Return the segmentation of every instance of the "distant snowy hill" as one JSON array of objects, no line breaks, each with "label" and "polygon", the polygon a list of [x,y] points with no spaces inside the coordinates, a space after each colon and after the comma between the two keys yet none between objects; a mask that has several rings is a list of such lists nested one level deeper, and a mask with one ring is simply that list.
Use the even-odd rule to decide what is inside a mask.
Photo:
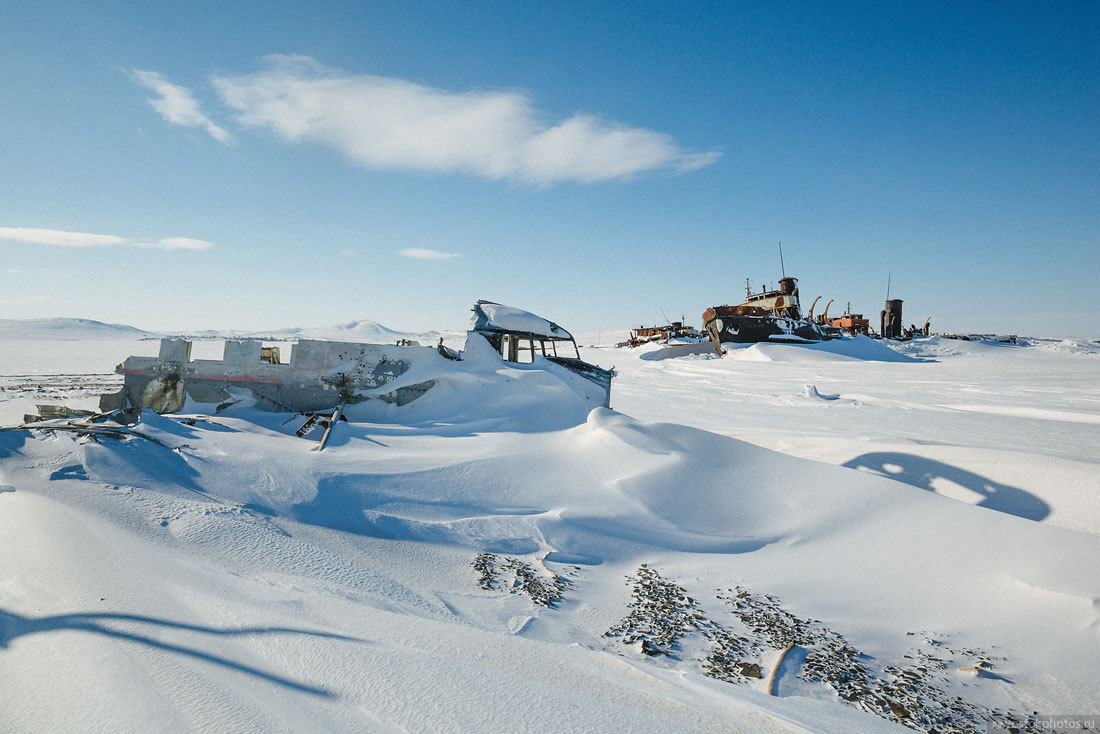
[{"label": "distant snowy hill", "polygon": [[371,320],[362,319],[336,325],[313,327],[293,327],[257,332],[256,336],[268,336],[291,340],[301,338],[325,339],[349,342],[390,342],[399,338],[412,336],[410,333],[397,331]]},{"label": "distant snowy hill", "polygon": [[334,325],[311,327],[286,327],[268,330],[217,329],[188,332],[161,332],[147,331],[125,324],[110,324],[88,319],[66,318],[20,320],[0,319],[0,340],[95,340],[155,338],[160,336],[171,335],[194,339],[256,338],[292,341],[301,338],[326,339],[351,342],[375,342],[388,343],[400,338],[407,338],[415,335],[391,329],[371,320],[362,319]]},{"label": "distant snowy hill", "polygon": [[128,325],[118,324],[110,324],[88,319],[70,318],[47,318],[22,320],[0,319],[0,340],[88,340],[133,339],[158,336],[155,332],[148,332]]}]

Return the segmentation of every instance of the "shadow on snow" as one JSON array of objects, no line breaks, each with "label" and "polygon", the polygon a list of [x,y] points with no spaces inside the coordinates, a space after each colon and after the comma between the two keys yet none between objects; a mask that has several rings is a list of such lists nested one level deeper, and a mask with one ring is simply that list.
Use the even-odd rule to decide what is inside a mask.
[{"label": "shadow on snow", "polygon": [[118,613],[82,613],[39,617],[23,616],[0,609],[0,650],[6,648],[13,639],[29,635],[62,630],[89,632],[191,657],[247,674],[290,689],[322,697],[333,697],[331,692],[244,664],[225,657],[193,648],[161,641],[145,634],[130,632],[110,626],[111,622],[126,624],[152,625],[152,629],[180,630],[218,636],[275,635],[301,635],[345,641],[360,642],[364,640],[321,631],[278,627],[253,627],[219,628],[176,622],[144,616]]},{"label": "shadow on snow", "polygon": [[945,463],[910,454],[895,452],[872,452],[857,457],[845,463],[845,467],[868,470],[873,473],[929,491],[936,492],[935,480],[947,480],[982,496],[977,506],[1036,521],[1044,520],[1051,512],[1050,506],[1040,498],[1022,489],[995,482],[982,476]]}]

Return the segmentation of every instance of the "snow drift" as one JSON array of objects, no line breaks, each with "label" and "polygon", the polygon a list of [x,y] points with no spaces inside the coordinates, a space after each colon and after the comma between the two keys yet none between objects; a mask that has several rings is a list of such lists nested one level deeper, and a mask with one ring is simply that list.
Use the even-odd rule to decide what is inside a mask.
[{"label": "snow drift", "polygon": [[[882,676],[926,639],[952,648],[964,659],[943,672],[943,690],[987,711],[1085,712],[1100,696],[1095,648],[1100,634],[1100,534],[1058,526],[1069,501],[1095,507],[1095,483],[1058,496],[1031,474],[997,481],[977,504],[945,496],[914,456],[946,466],[972,455],[1024,467],[1019,437],[1044,458],[1043,470],[1061,478],[1074,460],[1087,482],[1093,424],[1057,419],[1096,397],[1077,371],[1096,360],[1044,350],[896,361],[842,358],[781,344],[768,362],[695,357],[624,361],[622,349],[585,355],[621,363],[614,404],[623,412],[590,408],[563,379],[518,365],[461,363],[412,412],[363,415],[337,427],[325,453],[311,453],[281,416],[238,404],[221,413],[145,417],[133,430],[156,440],[94,441],[36,430],[0,431],[0,542],[9,579],[0,588],[0,671],[10,703],[0,709],[0,727],[12,731],[51,729],[437,729],[721,731],[905,731],[893,723],[846,705],[828,685],[799,678],[812,649],[767,650],[753,661],[776,682],[770,697],[764,678],[735,685],[705,674],[711,640],[686,623],[668,654],[652,655],[613,631],[645,602],[631,595],[637,579],[658,576],[682,591],[679,609],[731,634],[746,634],[729,599],[775,597],[789,614],[840,634]],[[508,567],[560,583],[560,599],[546,607],[519,592],[520,574],[484,588],[471,564],[486,552]],[[1019,404],[1033,373],[1068,389],[1046,395],[1044,413],[1010,417],[948,406]],[[1049,514],[1030,519],[1004,488],[1015,483],[1048,505]],[[938,478],[970,479],[940,467]]]}]

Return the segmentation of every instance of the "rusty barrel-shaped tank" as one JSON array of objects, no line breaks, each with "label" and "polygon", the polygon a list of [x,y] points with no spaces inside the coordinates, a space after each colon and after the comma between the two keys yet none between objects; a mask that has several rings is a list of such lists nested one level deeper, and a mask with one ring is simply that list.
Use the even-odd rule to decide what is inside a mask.
[{"label": "rusty barrel-shaped tank", "polygon": [[894,339],[902,339],[904,331],[902,316],[902,305],[903,301],[900,299],[891,299],[886,301],[885,308],[882,313],[881,320],[881,330],[883,337]]}]

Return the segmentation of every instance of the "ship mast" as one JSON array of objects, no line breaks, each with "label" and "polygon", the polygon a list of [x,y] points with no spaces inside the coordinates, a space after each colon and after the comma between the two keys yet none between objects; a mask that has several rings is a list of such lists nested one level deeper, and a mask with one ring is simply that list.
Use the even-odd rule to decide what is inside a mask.
[{"label": "ship mast", "polygon": [[781,242],[779,244],[779,251],[781,262],[781,269],[782,277],[785,278],[785,266],[783,260],[783,256]]}]

